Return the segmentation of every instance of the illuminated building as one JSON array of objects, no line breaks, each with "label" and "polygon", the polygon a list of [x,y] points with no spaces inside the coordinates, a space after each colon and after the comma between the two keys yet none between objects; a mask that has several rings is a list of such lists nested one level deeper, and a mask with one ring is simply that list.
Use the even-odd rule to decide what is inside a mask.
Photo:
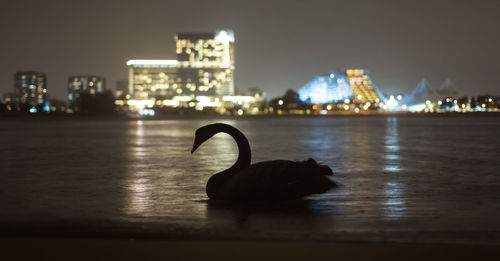
[{"label": "illuminated building", "polygon": [[181,81],[177,75],[177,60],[130,60],[126,62],[129,69],[129,88],[128,92],[132,97],[132,98],[137,100],[158,99],[162,99],[159,97],[166,97],[178,95],[182,95],[183,91],[180,83]]},{"label": "illuminated building", "polygon": [[46,74],[34,71],[19,71],[15,73],[14,80],[14,91],[17,102],[22,104],[26,104],[32,107],[39,105],[45,104],[47,99]]},{"label": "illuminated building", "polygon": [[138,100],[159,100],[176,96],[221,96],[234,94],[234,36],[232,32],[222,30],[215,33],[178,33],[175,38],[177,60],[129,60],[127,64],[129,71],[129,92],[132,98]]},{"label": "illuminated building", "polygon": [[97,93],[101,93],[106,90],[105,83],[105,78],[101,76],[72,76],[68,78],[68,100],[70,104],[74,105],[76,101],[82,93],[88,93],[92,95]]},{"label": "illuminated building", "polygon": [[340,72],[332,72],[327,75],[316,76],[313,80],[301,88],[298,92],[300,100],[314,104],[339,103],[339,102],[350,103],[369,103],[373,104],[385,101],[383,96],[376,86],[373,83],[366,70],[354,69],[350,69]]}]

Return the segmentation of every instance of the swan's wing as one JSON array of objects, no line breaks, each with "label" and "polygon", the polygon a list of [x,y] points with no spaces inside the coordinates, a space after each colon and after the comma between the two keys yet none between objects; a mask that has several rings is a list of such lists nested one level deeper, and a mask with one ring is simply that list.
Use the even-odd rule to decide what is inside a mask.
[{"label": "swan's wing", "polygon": [[319,175],[315,168],[306,166],[304,162],[299,162],[284,160],[275,160],[273,161],[267,161],[254,164],[236,174],[232,178],[227,184],[227,192],[231,194],[230,196],[245,199],[285,199],[298,198],[317,193],[322,193],[333,187],[334,183],[323,175]]}]

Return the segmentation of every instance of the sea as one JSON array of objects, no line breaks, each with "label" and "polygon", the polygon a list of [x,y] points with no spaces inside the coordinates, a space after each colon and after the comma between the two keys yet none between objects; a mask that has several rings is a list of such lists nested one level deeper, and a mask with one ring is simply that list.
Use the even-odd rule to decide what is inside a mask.
[{"label": "sea", "polygon": [[[328,241],[484,244],[500,244],[500,116],[496,114],[434,115],[389,115],[310,117],[196,117],[155,120],[142,119],[126,120],[104,119],[0,119],[0,236],[33,237],[97,237],[220,240],[305,240]],[[276,159],[301,160],[312,158],[331,167],[334,173],[332,179],[340,185],[324,194],[313,195],[302,200],[271,202],[230,202],[209,200],[205,192],[205,185],[210,176],[231,166],[237,158],[238,150],[235,141],[227,134],[219,133],[202,145],[194,154],[190,153],[196,128],[216,122],[231,124],[241,130],[249,140],[252,151],[252,163]]]}]

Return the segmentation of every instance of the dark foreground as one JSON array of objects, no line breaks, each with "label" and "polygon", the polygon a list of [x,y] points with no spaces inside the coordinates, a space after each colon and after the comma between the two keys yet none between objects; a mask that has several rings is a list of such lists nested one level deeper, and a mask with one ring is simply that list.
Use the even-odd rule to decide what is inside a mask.
[{"label": "dark foreground", "polygon": [[429,244],[376,243],[293,241],[204,241],[154,240],[57,238],[0,238],[0,259],[5,260],[232,260],[374,260],[500,260],[500,247],[496,246]]}]

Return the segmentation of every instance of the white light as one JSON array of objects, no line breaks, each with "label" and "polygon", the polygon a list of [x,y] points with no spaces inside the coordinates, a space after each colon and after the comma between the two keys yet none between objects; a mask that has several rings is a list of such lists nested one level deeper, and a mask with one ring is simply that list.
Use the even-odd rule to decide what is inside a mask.
[{"label": "white light", "polygon": [[34,107],[30,108],[29,112],[30,110],[30,113],[36,113],[37,111],[38,110]]},{"label": "white light", "polygon": [[432,104],[431,103],[431,101],[430,100],[426,100],[425,104],[426,103],[428,105]]},{"label": "white light", "polygon": [[176,101],[170,100],[163,100],[163,105],[167,106],[171,106],[176,107],[180,104]]},{"label": "white light", "polygon": [[399,104],[398,103],[394,97],[395,96],[390,96],[389,100],[387,102],[387,106],[391,107],[395,107]]},{"label": "white light", "polygon": [[192,98],[189,96],[176,96],[172,98],[174,99],[172,100],[179,102],[181,101],[184,102],[190,101]]},{"label": "white light", "polygon": [[217,31],[215,37],[215,41],[222,42],[234,42],[234,32],[231,30],[219,30],[221,31]]},{"label": "white light", "polygon": [[344,105],[344,109],[347,110],[349,110],[349,106],[348,105]]},{"label": "white light", "polygon": [[364,97],[360,94],[358,94],[357,97],[358,100],[360,100]]},{"label": "white light", "polygon": [[177,60],[147,60],[135,59],[131,59],[133,60],[128,60],[126,64],[128,66],[132,66],[145,67],[154,65],[160,67],[176,67],[178,63]]},{"label": "white light", "polygon": [[245,103],[251,103],[255,101],[255,98],[252,96],[223,96],[222,100],[228,102],[236,103],[240,102]]},{"label": "white light", "polygon": [[402,95],[398,95],[397,98],[397,100],[402,100]]},{"label": "white light", "polygon": [[442,105],[442,101],[438,101],[438,104],[441,105]]},{"label": "white light", "polygon": [[128,100],[127,103],[128,105],[133,106],[140,110],[144,109],[146,107],[153,107],[155,103],[155,101],[153,100]]},{"label": "white light", "polygon": [[335,75],[332,73],[330,74],[330,78],[334,78]]},{"label": "white light", "polygon": [[241,116],[242,114],[243,116],[243,110],[241,109],[240,108],[237,112],[237,114]]},{"label": "white light", "polygon": [[344,102],[346,103],[350,103],[350,99],[345,99]]},{"label": "white light", "polygon": [[283,100],[279,100],[278,103],[279,105],[283,105]]},{"label": "white light", "polygon": [[332,105],[327,105],[327,110],[331,110],[332,109]]}]

